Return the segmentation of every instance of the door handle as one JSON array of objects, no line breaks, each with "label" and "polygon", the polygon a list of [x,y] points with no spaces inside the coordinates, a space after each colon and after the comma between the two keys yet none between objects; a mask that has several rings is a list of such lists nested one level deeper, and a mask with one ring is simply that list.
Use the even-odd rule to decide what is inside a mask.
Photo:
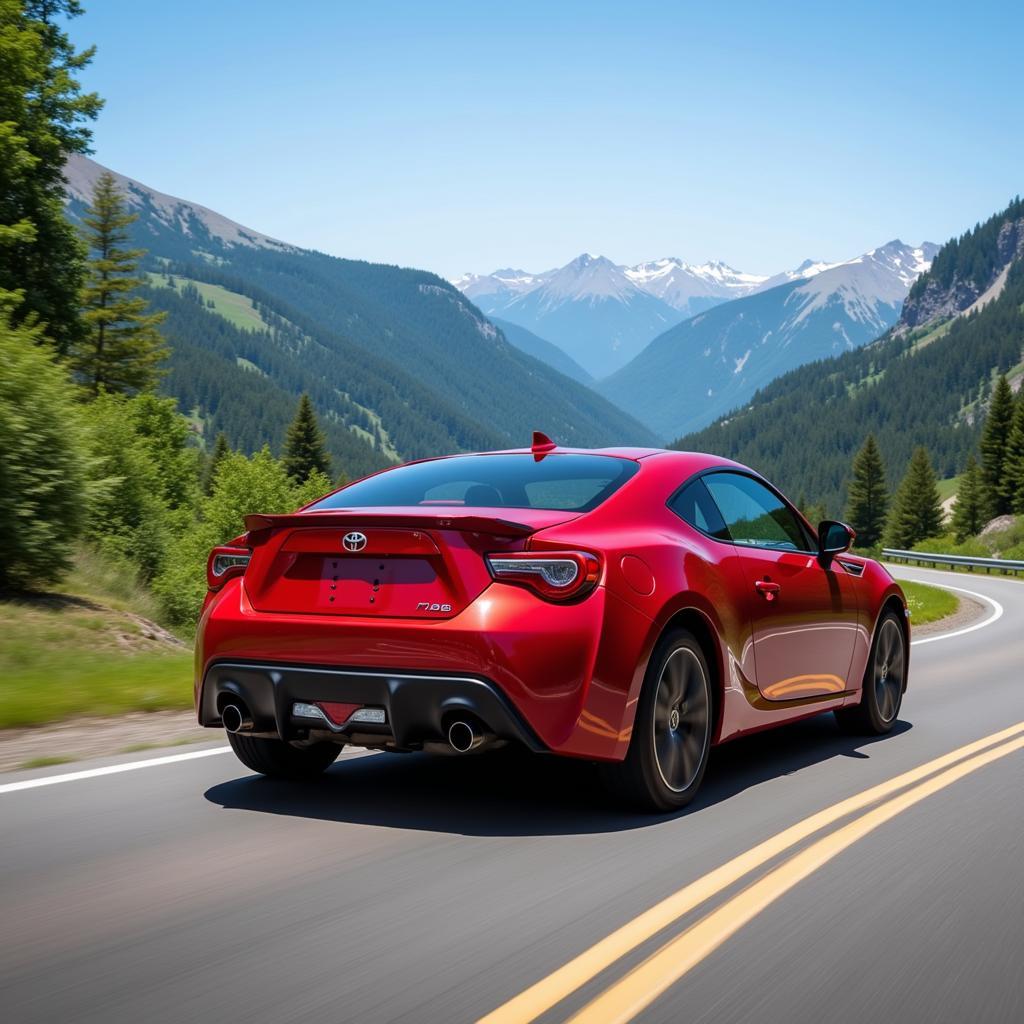
[{"label": "door handle", "polygon": [[767,580],[759,580],[755,582],[755,588],[768,602],[775,601],[781,590],[780,584]]}]

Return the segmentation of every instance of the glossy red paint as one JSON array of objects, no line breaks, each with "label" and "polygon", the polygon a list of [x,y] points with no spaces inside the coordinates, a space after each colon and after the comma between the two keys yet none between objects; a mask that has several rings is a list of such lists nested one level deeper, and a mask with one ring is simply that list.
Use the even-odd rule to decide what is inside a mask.
[{"label": "glossy red paint", "polygon": [[[887,601],[905,610],[902,591],[878,563],[846,553],[824,565],[815,553],[735,544],[709,535],[683,520],[668,504],[679,489],[698,474],[728,469],[761,479],[742,466],[710,455],[642,449],[606,449],[598,453],[637,463],[639,470],[605,501],[586,513],[530,509],[421,506],[302,511],[291,516],[250,516],[248,534],[231,543],[251,550],[250,566],[207,595],[196,641],[195,696],[202,724],[217,725],[203,700],[203,684],[212,667],[225,663],[324,668],[437,678],[466,677],[488,681],[539,748],[577,757],[615,761],[626,756],[647,662],[659,638],[673,623],[684,622],[702,641],[716,681],[715,742],[858,702],[876,623]],[[601,570],[596,585],[577,600],[553,602],[527,586],[494,578],[488,567],[488,553],[594,552]],[[579,451],[542,445],[517,453],[539,460]],[[358,703],[341,681],[332,701]],[[366,545],[347,553],[345,538],[355,531]]]}]

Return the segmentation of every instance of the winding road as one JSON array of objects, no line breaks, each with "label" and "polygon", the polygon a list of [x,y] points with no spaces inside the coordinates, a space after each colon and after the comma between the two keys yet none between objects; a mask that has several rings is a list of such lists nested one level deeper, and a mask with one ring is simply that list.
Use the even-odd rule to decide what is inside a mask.
[{"label": "winding road", "polygon": [[247,774],[215,734],[209,747],[124,765],[128,758],[7,775],[0,778],[0,1013],[6,1022],[353,1021],[626,1021],[707,1022],[1022,1021],[1024,1013],[1024,581],[899,568],[898,575],[968,589],[986,603],[986,615],[966,629],[924,637],[912,648],[910,685],[896,732],[876,742],[842,736],[829,715],[725,745],[714,753],[701,796],[687,813],[657,819],[609,811],[590,766],[505,752],[470,760],[346,752],[320,783],[299,790]]}]

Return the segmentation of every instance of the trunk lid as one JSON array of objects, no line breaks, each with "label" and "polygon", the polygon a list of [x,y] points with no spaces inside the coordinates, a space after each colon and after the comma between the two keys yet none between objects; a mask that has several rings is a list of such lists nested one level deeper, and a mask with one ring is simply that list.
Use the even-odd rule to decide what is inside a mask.
[{"label": "trunk lid", "polygon": [[329,510],[281,515],[251,515],[245,519],[253,555],[244,575],[244,587],[254,609],[263,612],[392,618],[445,619],[458,614],[490,584],[491,576],[484,558],[485,553],[522,549],[526,538],[538,530],[577,518],[579,513],[548,510],[499,508],[468,510],[414,507],[405,508]]}]

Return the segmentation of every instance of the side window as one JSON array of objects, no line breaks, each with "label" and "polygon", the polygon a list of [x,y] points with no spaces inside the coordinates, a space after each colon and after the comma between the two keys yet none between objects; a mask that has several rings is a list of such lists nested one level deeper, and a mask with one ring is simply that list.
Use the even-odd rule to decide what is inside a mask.
[{"label": "side window", "polygon": [[730,472],[718,472],[706,475],[703,479],[719,510],[734,543],[744,545],[784,550],[812,551],[810,541],[794,513],[769,489],[757,481],[744,475]]},{"label": "side window", "polygon": [[730,540],[726,525],[702,478],[698,478],[681,489],[670,502],[670,508],[686,522],[700,531],[717,539],[726,541]]}]

